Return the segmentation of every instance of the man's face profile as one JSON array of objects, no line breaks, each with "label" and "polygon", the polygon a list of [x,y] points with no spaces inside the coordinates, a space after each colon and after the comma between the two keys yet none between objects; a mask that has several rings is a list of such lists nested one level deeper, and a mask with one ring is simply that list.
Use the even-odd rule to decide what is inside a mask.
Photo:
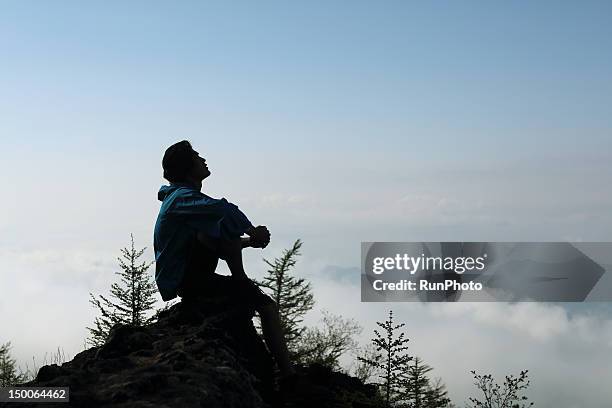
[{"label": "man's face profile", "polygon": [[201,157],[197,151],[193,150],[193,162],[194,160],[193,169],[193,176],[199,180],[203,180],[208,177],[211,173],[207,166],[205,159]]}]

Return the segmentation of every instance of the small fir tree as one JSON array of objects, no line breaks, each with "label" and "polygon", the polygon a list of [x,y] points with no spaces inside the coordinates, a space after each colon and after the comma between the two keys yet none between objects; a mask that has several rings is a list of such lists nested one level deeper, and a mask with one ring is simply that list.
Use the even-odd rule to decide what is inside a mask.
[{"label": "small fir tree", "polygon": [[122,256],[117,258],[121,269],[117,274],[121,279],[120,283],[112,283],[110,292],[114,301],[102,295],[97,297],[90,293],[90,303],[97,308],[101,315],[94,319],[94,328],[87,328],[91,334],[87,341],[94,346],[101,346],[106,340],[110,330],[117,323],[127,324],[135,326],[141,326],[149,324],[155,321],[156,315],[148,315],[154,310],[156,286],[147,272],[153,262],[142,262],[138,260],[143,254],[146,248],[135,250],[133,235],[131,233],[131,247],[121,249]]},{"label": "small fir tree", "polygon": [[280,258],[275,258],[273,262],[263,259],[270,268],[262,280],[256,283],[265,288],[277,305],[283,331],[289,349],[294,355],[296,351],[296,343],[305,330],[302,324],[304,315],[314,307],[314,300],[311,285],[303,278],[298,278],[289,273],[295,265],[303,242],[298,238],[291,249],[285,250]]},{"label": "small fir tree", "polygon": [[376,347],[376,351],[381,352],[382,359],[371,359],[364,357],[357,357],[360,361],[376,368],[381,372],[379,376],[381,380],[379,384],[383,399],[387,408],[391,407],[394,403],[401,400],[402,396],[402,374],[406,369],[407,365],[412,359],[407,353],[409,339],[405,337],[404,332],[397,334],[398,330],[405,326],[405,324],[393,324],[393,312],[390,310],[388,320],[383,323],[376,322],[384,331],[384,335],[375,329],[374,331],[375,337],[371,341]]},{"label": "small fir tree", "polygon": [[404,387],[404,396],[405,400],[409,401],[411,408],[426,408],[425,401],[428,388],[430,382],[427,375],[433,368],[424,363],[419,356],[413,358],[412,364],[408,364],[406,370],[403,374],[402,384]]},{"label": "small fir tree", "polygon": [[430,408],[450,408],[453,406],[448,396],[448,392],[446,389],[446,385],[442,382],[441,378],[437,378],[433,381],[430,381],[426,391],[425,398],[425,407]]},{"label": "small fir tree", "polygon": [[20,383],[24,381],[24,375],[17,373],[16,365],[16,361],[11,357],[10,352],[11,344],[12,343],[8,342],[0,346],[0,387],[8,387],[13,386]]}]

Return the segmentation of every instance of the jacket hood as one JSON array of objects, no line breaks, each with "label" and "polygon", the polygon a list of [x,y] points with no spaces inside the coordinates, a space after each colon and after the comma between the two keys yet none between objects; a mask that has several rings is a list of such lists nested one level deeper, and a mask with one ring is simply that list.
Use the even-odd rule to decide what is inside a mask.
[{"label": "jacket hood", "polygon": [[161,186],[159,191],[158,192],[158,199],[159,201],[163,201],[167,196],[171,194],[175,191],[180,188],[188,188],[192,189],[194,188],[184,183],[172,183],[169,185],[163,185]]}]

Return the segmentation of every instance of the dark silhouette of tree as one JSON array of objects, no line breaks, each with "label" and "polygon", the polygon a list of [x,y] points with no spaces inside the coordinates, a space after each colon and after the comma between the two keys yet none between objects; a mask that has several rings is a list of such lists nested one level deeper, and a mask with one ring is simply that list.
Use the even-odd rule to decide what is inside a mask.
[{"label": "dark silhouette of tree", "polygon": [[271,261],[263,259],[270,268],[262,280],[257,283],[266,289],[268,293],[277,304],[284,335],[290,352],[295,353],[298,339],[306,329],[302,324],[304,315],[314,307],[314,300],[310,283],[303,278],[297,278],[289,272],[295,265],[303,242],[297,239],[291,249],[284,250],[282,256]]},{"label": "dark silhouette of tree", "polygon": [[121,269],[117,274],[121,279],[121,283],[113,283],[110,290],[113,301],[101,294],[97,297],[90,293],[90,302],[101,314],[94,321],[95,328],[87,328],[91,334],[87,341],[92,345],[97,346],[104,344],[113,325],[119,323],[140,326],[152,323],[156,318],[155,314],[148,316],[150,312],[154,312],[156,286],[147,272],[152,263],[138,261],[146,249],[135,250],[134,239],[131,233],[131,247],[120,249],[122,256],[117,258]]},{"label": "dark silhouette of tree", "polygon": [[0,346],[0,387],[9,387],[20,383],[24,381],[24,377],[23,374],[18,374],[16,368],[16,361],[11,357],[10,352],[11,344],[12,343],[8,342]]},{"label": "dark silhouette of tree", "polygon": [[440,377],[433,381],[429,378],[429,374],[434,368],[424,363],[420,357],[414,357],[412,364],[408,364],[406,369],[402,376],[403,395],[402,393],[403,406],[411,408],[438,408],[447,407],[450,401],[447,397],[447,390]]},{"label": "dark silhouette of tree", "polygon": [[307,364],[318,363],[331,368],[339,368],[339,359],[342,354],[349,350],[356,348],[357,344],[353,337],[361,332],[361,327],[352,319],[348,319],[323,311],[322,326],[308,328],[303,325],[303,319],[305,314],[312,309],[315,304],[311,285],[306,279],[297,277],[292,274],[292,269],[295,265],[303,243],[298,238],[290,249],[283,251],[282,256],[271,262],[264,259],[269,268],[263,279],[257,282],[272,298],[277,304],[283,331],[292,360],[301,364]]},{"label": "dark silhouette of tree", "polygon": [[380,370],[379,378],[382,380],[379,384],[383,399],[386,407],[389,408],[396,402],[402,400],[402,374],[413,357],[408,356],[407,352],[409,339],[404,337],[406,335],[402,332],[397,334],[398,330],[405,326],[405,324],[393,324],[393,312],[390,310],[388,320],[383,323],[375,322],[385,331],[383,336],[378,330],[374,330],[375,337],[371,341],[376,347],[376,351],[381,352],[382,359],[372,359],[364,357],[357,357],[362,362]]},{"label": "dark silhouette of tree", "polygon": [[534,406],[534,402],[528,402],[528,397],[521,394],[529,387],[530,381],[528,378],[528,369],[520,372],[519,376],[510,375],[505,377],[503,385],[498,385],[490,374],[480,375],[473,371],[471,371],[475,381],[474,385],[482,392],[482,399],[470,397],[469,399],[472,408],[525,408]]},{"label": "dark silhouette of tree", "polygon": [[354,339],[354,336],[362,332],[362,328],[354,319],[346,319],[339,315],[335,315],[323,310],[322,328],[317,327],[307,328],[299,339],[297,346],[297,358],[299,363],[306,364],[310,364],[317,363],[335,369],[339,369],[339,359],[344,353],[357,347],[357,343]]},{"label": "dark silhouette of tree", "polygon": [[430,408],[449,408],[453,406],[449,398],[448,397],[448,393],[445,385],[440,378],[436,378],[435,380],[431,381],[428,385],[425,395],[425,407]]},{"label": "dark silhouette of tree", "polygon": [[412,364],[408,364],[407,368],[403,374],[402,383],[404,387],[404,398],[410,402],[410,408],[424,408],[427,391],[430,382],[427,375],[432,369],[429,365],[425,364],[420,357],[414,357]]}]

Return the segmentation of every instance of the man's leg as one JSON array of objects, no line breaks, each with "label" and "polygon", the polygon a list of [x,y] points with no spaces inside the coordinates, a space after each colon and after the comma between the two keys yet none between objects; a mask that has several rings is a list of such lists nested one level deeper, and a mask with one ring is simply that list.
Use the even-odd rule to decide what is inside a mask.
[{"label": "man's leg", "polygon": [[207,249],[214,253],[220,258],[226,261],[232,275],[237,278],[247,278],[242,261],[242,243],[240,238],[233,240],[214,239],[206,236],[202,233],[198,233],[197,238],[200,243]]},{"label": "man's leg", "polygon": [[275,359],[283,376],[287,376],[293,374],[294,370],[290,361],[287,346],[284,337],[277,307],[273,301],[257,308],[257,310],[260,316],[263,335],[267,345]]},{"label": "man's leg", "polygon": [[[282,375],[287,376],[294,373],[282,329],[277,305],[271,300],[264,303],[256,309],[260,316],[264,339],[278,365]],[[233,277],[237,279],[249,280],[244,270],[242,259],[242,244],[240,239],[234,240],[216,240],[216,242],[208,242],[207,246],[216,248],[219,257],[225,260]],[[249,283],[254,286],[252,290],[259,290],[254,282]]]},{"label": "man's leg", "polygon": [[240,239],[236,239],[234,240],[219,240],[219,248],[220,258],[225,260],[232,276],[239,279],[248,279],[248,278],[244,269],[242,257],[242,243]]}]

